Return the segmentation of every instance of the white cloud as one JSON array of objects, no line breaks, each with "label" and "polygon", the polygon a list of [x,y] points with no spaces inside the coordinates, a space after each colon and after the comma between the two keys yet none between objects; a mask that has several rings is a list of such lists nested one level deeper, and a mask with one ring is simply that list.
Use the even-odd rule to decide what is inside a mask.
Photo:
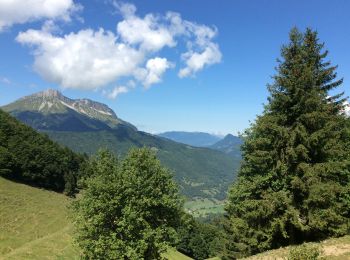
[{"label": "white cloud", "polygon": [[115,1],[115,5],[123,16],[124,20],[117,25],[117,30],[123,41],[131,45],[139,44],[141,49],[152,51],[157,51],[165,47],[174,47],[177,43],[175,39],[180,36],[186,40],[188,51],[182,54],[182,58],[185,63],[185,67],[180,70],[178,74],[180,78],[191,76],[205,67],[220,62],[222,57],[219,46],[213,42],[213,38],[217,35],[217,29],[209,27],[205,25],[200,25],[193,22],[182,19],[180,14],[173,12],[168,12],[164,17],[148,14],[143,18],[135,16],[136,7],[129,4],[121,4]]},{"label": "white cloud", "polygon": [[210,43],[205,47],[204,51],[200,52],[195,52],[191,50],[188,52],[184,53],[182,57],[185,61],[186,65],[186,67],[181,69],[178,74],[180,78],[188,77],[188,76],[192,75],[198,71],[203,69],[206,66],[213,64],[218,63],[221,61],[222,55],[217,45],[218,44]]},{"label": "white cloud", "polygon": [[166,46],[171,47],[175,46],[173,36],[169,30],[164,26],[160,23],[158,18],[152,14],[146,15],[143,19],[136,16],[128,13],[124,20],[117,24],[117,31],[120,36],[124,42],[134,45],[139,44],[141,49],[148,51],[157,51],[161,49]]},{"label": "white cloud", "polygon": [[173,64],[171,63],[165,58],[156,57],[156,58],[149,59],[146,64],[145,68],[140,69],[136,72],[136,76],[142,83],[146,88],[149,88],[153,84],[161,82],[161,78],[165,71],[169,68],[173,67]]},{"label": "white cloud", "polygon": [[55,82],[65,88],[94,89],[104,86],[115,81],[122,76],[130,76],[133,72],[144,59],[143,54],[123,43],[116,42],[116,36],[111,32],[107,32],[102,29],[95,31],[89,29],[66,35],[62,37],[56,36],[43,31],[33,30],[29,30],[25,32],[21,32],[16,39],[19,43],[33,45],[36,47],[34,54],[35,57],[34,68],[43,78],[51,82]]},{"label": "white cloud", "polygon": [[45,19],[61,19],[66,21],[70,20],[72,13],[73,13],[81,9],[81,5],[76,4],[71,0],[2,0],[0,3],[0,32],[6,28],[10,27],[15,24],[22,24],[27,22]]},{"label": "white cloud", "polygon": [[[112,98],[135,87],[136,83],[140,83],[146,88],[162,81],[162,77],[168,69],[175,67],[174,62],[170,62],[166,57],[159,57],[159,52],[166,48],[168,52],[162,52],[162,56],[166,54],[176,46],[184,49],[180,60],[184,63],[178,74],[181,78],[190,76],[210,65],[220,62],[222,55],[218,45],[213,40],[217,33],[217,29],[185,20],[177,13],[169,12],[164,15],[147,14],[143,17],[136,16],[136,6],[129,4],[114,2],[115,6],[122,16],[122,20],[116,25],[116,32],[112,32],[101,29],[97,30],[87,29],[63,35],[56,26],[54,19],[48,19],[44,24],[41,30],[29,30],[19,33],[16,39],[21,44],[31,46],[34,59],[34,70],[46,80],[58,84],[64,88],[87,89],[97,89],[107,87],[120,81],[127,82],[123,88],[115,88],[110,93]],[[178,44],[181,40],[183,44]]]},{"label": "white cloud", "polygon": [[136,6],[132,4],[128,3],[126,3],[114,0],[112,4],[124,17],[127,17],[134,16],[134,15],[136,12]]},{"label": "white cloud", "polygon": [[124,93],[126,93],[130,90],[127,87],[123,86],[118,86],[116,87],[112,90],[112,91],[108,93],[109,92],[105,92],[106,96],[110,99],[116,99],[117,96]]},{"label": "white cloud", "polygon": [[349,101],[345,100],[347,101],[344,101],[343,106],[344,104],[344,112],[346,116],[350,117],[350,105]]}]

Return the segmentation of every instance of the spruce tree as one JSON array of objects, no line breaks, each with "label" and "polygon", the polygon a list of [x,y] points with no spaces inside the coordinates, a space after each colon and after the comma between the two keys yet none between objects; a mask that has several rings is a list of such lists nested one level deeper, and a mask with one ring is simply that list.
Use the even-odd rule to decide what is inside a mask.
[{"label": "spruce tree", "polygon": [[290,33],[290,43],[281,48],[281,54],[273,84],[268,86],[269,96],[263,112],[245,133],[245,141],[242,148],[243,160],[237,180],[230,189],[226,207],[228,222],[226,227],[230,243],[227,245],[228,257],[232,258],[256,253],[269,249],[310,240],[317,240],[332,236],[339,236],[349,233],[350,215],[349,130],[344,112],[342,93],[331,96],[335,89],[342,84],[342,79],[337,80],[336,66],[332,66],[326,59],[328,52],[323,50],[324,44],[320,43],[316,32],[308,28],[303,34],[294,28]]}]

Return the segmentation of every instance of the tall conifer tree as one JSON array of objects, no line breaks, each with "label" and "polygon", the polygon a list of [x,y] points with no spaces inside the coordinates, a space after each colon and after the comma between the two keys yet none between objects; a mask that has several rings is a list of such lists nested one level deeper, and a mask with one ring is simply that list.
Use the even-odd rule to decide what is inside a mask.
[{"label": "tall conifer tree", "polygon": [[337,81],[336,66],[331,66],[330,62],[325,59],[328,52],[323,50],[324,44],[319,42],[316,32],[308,28],[304,34],[293,28],[290,33],[290,43],[282,47],[281,52],[282,59],[278,61],[277,74],[273,77],[274,83],[268,86],[270,97],[262,115],[257,117],[256,121],[245,133],[245,142],[242,149],[243,161],[237,181],[231,187],[226,208],[229,223],[227,229],[229,235],[228,256],[233,257],[251,254],[269,249],[310,240],[316,240],[331,236],[340,236],[349,232],[350,216],[349,130],[344,112],[342,93],[331,96],[332,90],[343,84],[341,79]]}]

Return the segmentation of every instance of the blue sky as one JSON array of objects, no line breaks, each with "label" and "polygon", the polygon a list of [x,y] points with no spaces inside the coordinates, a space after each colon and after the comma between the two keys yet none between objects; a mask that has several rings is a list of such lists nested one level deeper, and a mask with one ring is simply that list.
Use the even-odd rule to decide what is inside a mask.
[{"label": "blue sky", "polygon": [[[172,130],[198,131],[225,134],[244,130],[262,110],[268,94],[265,84],[270,83],[282,43],[287,43],[289,30],[295,25],[303,31],[307,26],[316,29],[329,52],[329,60],[339,65],[338,75],[344,78],[343,90],[349,95],[350,67],[350,21],[349,17],[350,1],[344,0],[327,1],[323,0],[294,1],[266,0],[222,0],[218,1],[200,0],[165,0],[129,1],[95,0],[77,1],[29,0],[27,5],[17,0],[18,9],[8,9],[0,4],[0,106],[9,103],[20,97],[49,88],[59,89],[67,96],[73,98],[88,98],[108,104],[123,119],[132,123],[142,130],[153,133]],[[169,17],[180,19],[180,26],[175,28]],[[91,40],[92,46],[80,50],[80,46]],[[47,2],[49,8],[42,8],[42,2]],[[91,67],[92,61],[97,67]]]}]

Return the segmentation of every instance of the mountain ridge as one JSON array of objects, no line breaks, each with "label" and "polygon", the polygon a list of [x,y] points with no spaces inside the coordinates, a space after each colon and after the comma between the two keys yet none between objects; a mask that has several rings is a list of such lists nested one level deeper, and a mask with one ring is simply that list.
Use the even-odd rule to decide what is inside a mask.
[{"label": "mountain ridge", "polygon": [[159,136],[165,138],[181,143],[198,147],[207,147],[217,142],[222,139],[220,137],[215,135],[203,132],[197,132],[177,131],[169,131],[157,134]]},{"label": "mountain ridge", "polygon": [[231,134],[227,134],[224,138],[220,140],[216,143],[208,147],[209,148],[220,151],[237,158],[241,158],[241,153],[240,148],[243,143],[243,140],[239,137],[235,136]]},{"label": "mountain ridge", "polygon": [[[38,130],[67,130],[67,126],[69,130],[104,130],[110,128],[116,128],[122,125],[136,129],[136,127],[129,123],[117,117],[114,111],[105,104],[87,99],[71,99],[65,96],[59,91],[51,89],[46,90],[23,97],[1,108],[10,113],[25,123],[30,125]],[[53,127],[58,124],[65,125],[62,129],[59,126]],[[92,120],[90,122],[85,117],[86,117]],[[63,117],[62,115],[67,115]]]}]

